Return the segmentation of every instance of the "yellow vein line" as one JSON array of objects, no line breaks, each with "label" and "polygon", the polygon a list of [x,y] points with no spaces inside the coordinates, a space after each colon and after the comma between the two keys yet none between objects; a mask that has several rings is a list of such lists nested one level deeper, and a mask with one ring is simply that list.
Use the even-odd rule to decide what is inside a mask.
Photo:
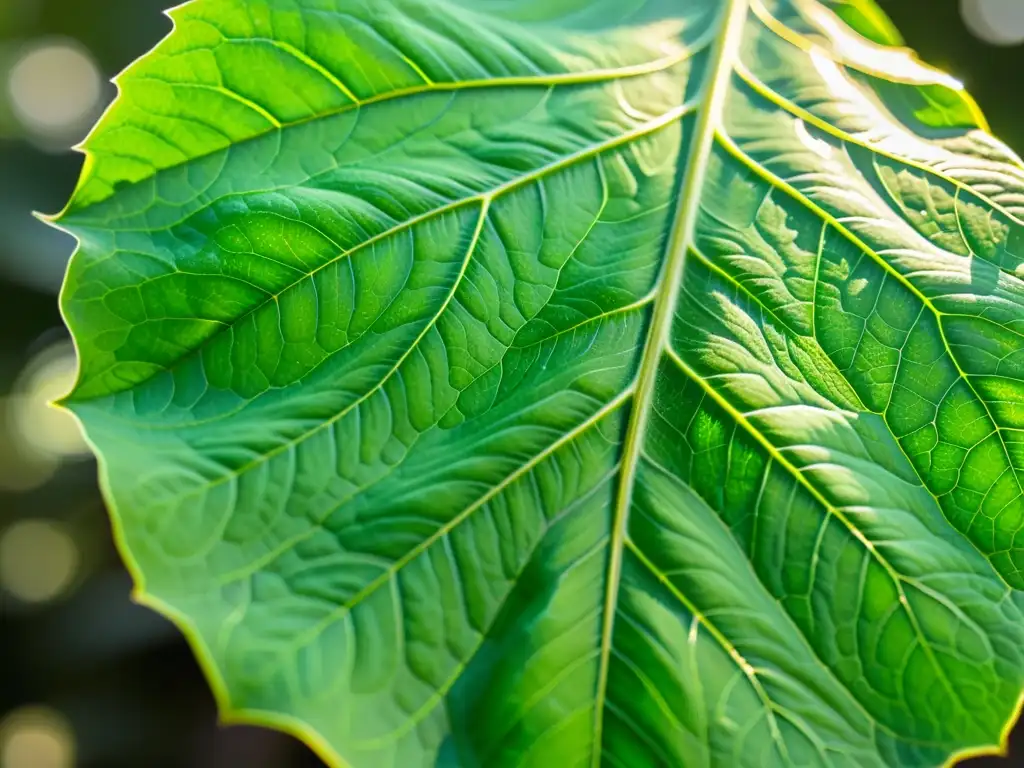
[{"label": "yellow vein line", "polygon": [[[803,335],[793,328],[770,308],[767,303],[733,275],[715,263],[693,245],[690,250],[698,260],[755,302],[759,309],[773,318],[783,328],[797,338],[804,338],[815,344],[836,374],[845,381],[846,377],[839,369],[837,363],[822,347],[813,326],[816,313],[812,306],[812,332],[810,337]],[[856,391],[851,389],[851,393],[856,399],[856,407],[861,411],[878,413],[889,426],[887,413],[892,403],[892,393],[897,388],[893,386],[889,400],[880,411],[874,411],[865,405]],[[939,496],[929,486],[918,473],[919,486],[933,498],[944,517],[948,520]],[[983,557],[988,561],[995,553],[987,553],[978,544],[967,536],[968,543]],[[904,446],[896,439],[895,445],[913,468],[914,462]],[[823,225],[818,254],[819,261],[824,245],[824,237],[829,225]],[[981,504],[978,509],[964,530],[969,530],[971,525],[981,512]],[[900,356],[897,368],[897,375],[904,358],[902,353],[906,343],[900,349]],[[955,613],[960,610],[952,605],[946,607]],[[1015,474],[1011,465],[1000,476],[1008,472]],[[842,408],[829,400],[829,405],[842,410]],[[927,590],[920,585],[916,585],[922,592]],[[820,268],[820,264],[816,269],[816,278]],[[921,313],[926,310],[922,306]]]},{"label": "yellow vein line", "polygon": [[[947,74],[921,60],[913,49],[902,46],[892,46],[880,45],[859,35],[864,46],[879,52],[901,52],[916,65],[933,76],[934,80],[915,79],[902,76],[897,72],[876,69],[865,63],[852,60],[813,42],[808,38],[780,21],[767,9],[761,0],[752,0],[752,10],[764,26],[784,41],[805,52],[822,55],[838,65],[874,78],[912,87],[943,86],[955,92],[964,100],[978,128],[991,135],[991,129],[984,114],[972,96],[962,88],[956,89],[939,81]],[[883,99],[872,89],[873,93],[884,103]],[[929,98],[925,93],[920,95]]]},{"label": "yellow vein line", "polygon": [[814,338],[812,334],[802,333],[792,326],[788,320],[778,314],[762,297],[758,295],[744,282],[705,254],[702,250],[695,245],[690,245],[690,252],[701,264],[745,296],[779,325],[791,333],[794,337],[803,339]]},{"label": "yellow vein line", "polygon": [[[464,660],[457,662],[450,674],[429,696],[426,700],[397,727],[388,733],[359,742],[359,750],[380,749],[396,742],[416,728],[444,701],[450,691],[461,678],[487,640],[495,622],[492,621],[485,632],[481,633],[473,647],[469,649]],[[602,547],[598,544],[582,557],[580,563],[600,554]],[[494,607],[497,615],[512,596],[514,591],[510,589],[503,599]],[[586,663],[589,659],[585,657],[569,665],[571,669]],[[529,565],[542,542],[537,542],[526,565]],[[554,687],[558,681],[558,674],[544,686]],[[589,491],[585,500],[601,489],[599,485]],[[539,699],[545,694],[541,693],[533,695]],[[561,674],[566,674],[564,669]]]},{"label": "yellow vein line", "polygon": [[[838,65],[874,78],[912,87],[938,86],[947,88],[957,93],[966,105],[977,127],[991,135],[991,129],[984,114],[972,96],[961,87],[957,89],[940,81],[946,74],[920,59],[914,50],[903,46],[880,45],[859,35],[862,44],[880,53],[901,52],[919,68],[932,75],[933,79],[916,79],[904,76],[897,72],[877,69],[868,64],[845,57],[814,42],[780,21],[770,13],[761,0],[752,0],[754,13],[766,28],[788,43],[803,51],[824,56]],[[926,93],[920,93],[924,98],[934,102]],[[883,104],[883,99],[872,89]],[[821,30],[827,37],[827,31]]]},{"label": "yellow vein line", "polygon": [[311,640],[332,623],[351,611],[360,603],[389,581],[406,565],[452,531],[476,511],[493,499],[512,484],[527,474],[542,462],[617,410],[633,395],[634,389],[632,384],[580,424],[564,434],[488,491],[415,547],[411,549],[383,573],[358,592],[343,605],[333,611],[314,627],[294,639],[292,645],[297,647]]},{"label": "yellow vein line", "polygon": [[198,90],[214,92],[222,95],[248,108],[259,115],[275,129],[283,127],[282,123],[271,113],[256,102],[223,85],[209,85],[201,83],[170,82],[162,78],[150,76],[135,76],[134,80],[140,82],[156,82],[174,89]]},{"label": "yellow vein line", "polygon": [[[760,298],[733,276],[706,257],[695,248],[693,250],[698,259],[728,280],[738,288],[741,289],[756,302],[761,309],[769,314],[777,320],[781,325],[797,336],[802,336],[796,330],[791,327],[785,322]],[[819,263],[824,244],[825,235],[830,225],[843,235],[852,234],[844,231],[846,229],[838,225],[834,217],[828,217],[823,227],[817,256]],[[1008,464],[1006,472],[1013,474],[1015,479],[1019,477],[1015,468],[1002,435],[1003,430],[999,428],[990,412],[989,417],[992,422],[994,428],[994,432],[999,436],[1005,450]],[[917,473],[921,488],[929,494],[935,501],[943,515],[948,520],[939,495],[933,490],[919,473]],[[824,356],[832,365],[834,370],[845,380],[845,375],[838,369],[837,365],[830,355],[824,352],[818,339],[816,330],[814,330],[811,339],[821,350]],[[965,537],[968,542],[982,557],[991,562],[992,557],[998,552],[987,552],[975,541],[969,537]],[[885,406],[879,411],[871,411],[878,413],[883,419],[888,426],[889,424],[889,418],[887,412],[892,402],[892,391],[889,400]],[[914,462],[904,446],[898,440],[894,443],[898,449],[907,460],[913,468]],[[970,387],[970,382],[967,378],[967,375],[962,371],[954,357],[953,361],[959,371],[961,377]],[[856,392],[852,392],[857,398],[857,404],[861,410],[866,411],[872,410],[865,406]],[[1001,572],[996,567],[995,571],[999,578],[1009,585]],[[868,249],[866,245],[860,244],[857,246],[868,250],[871,255],[877,259],[877,254]],[[811,204],[799,191],[796,196],[803,202]],[[948,313],[943,313],[936,308],[931,307],[937,316]],[[902,347],[898,367],[902,366],[903,362]],[[948,353],[952,357],[952,348],[947,344],[946,347]],[[816,280],[820,270],[820,263],[815,270]],[[959,610],[953,606],[949,605],[946,607],[955,612]],[[971,388],[978,400],[982,400],[972,386]],[[812,324],[817,313],[812,310]],[[920,585],[915,585],[924,592],[927,589]],[[975,319],[975,316],[963,315],[963,316]],[[980,506],[979,511],[975,513],[975,519],[980,513]],[[922,307],[922,312],[926,311],[927,307]],[[954,526],[957,530],[962,532],[961,528]],[[940,333],[942,333],[941,323],[939,324]],[[778,179],[778,177],[771,174],[773,178]],[[969,530],[969,525],[963,530]],[[945,342],[945,337],[943,333],[943,339]],[[892,390],[895,391],[895,385]],[[785,191],[790,192],[787,188]]]},{"label": "yellow vein line", "polygon": [[[282,130],[360,110],[364,107],[409,97],[427,94],[520,87],[532,87],[593,84],[652,75],[666,70],[688,59],[708,45],[709,35],[702,35],[693,42],[672,55],[630,66],[542,75],[505,76],[449,82],[431,82],[382,92],[360,100],[339,82],[334,82],[352,102],[339,107],[312,114],[251,135],[237,142],[165,167],[157,168],[147,178],[198,160],[227,148],[258,139]],[[94,165],[94,160],[88,160],[102,154],[89,149],[87,142],[109,123],[105,117],[92,131],[81,147],[87,158],[86,170]],[[66,217],[80,215],[77,211],[71,214],[74,195],[63,212],[42,218],[55,226]],[[129,69],[121,78],[117,82],[125,85],[136,78]],[[113,197],[112,191],[108,196],[93,201],[81,210],[87,210]],[[76,196],[84,182],[89,180],[84,173],[75,190]],[[122,100],[123,94],[118,96],[115,105]]]},{"label": "yellow vein line", "polygon": [[401,356],[381,379],[365,393],[352,403],[330,418],[290,440],[251,460],[240,468],[196,488],[179,498],[179,502],[233,479],[274,456],[293,447],[313,434],[330,426],[358,407],[381,389],[419,345],[425,336],[433,329],[456,295],[479,241],[487,219],[491,201],[489,197],[483,199],[474,231],[459,270],[445,299],[440,307]]},{"label": "yellow vein line", "polygon": [[[1024,222],[988,196],[967,183],[953,177],[940,170],[925,163],[904,157],[884,149],[876,144],[858,137],[821,118],[772,89],[757,77],[741,63],[737,63],[735,71],[737,76],[759,95],[794,116],[845,142],[859,146],[876,154],[934,176],[959,189],[966,190],[991,206],[1012,221],[1023,226]],[[950,159],[959,159],[963,156],[952,153]]]},{"label": "yellow vein line", "polygon": [[[825,662],[796,621],[780,601],[776,601],[781,609],[780,614],[804,644],[804,648],[820,671],[834,681],[849,697],[850,702],[859,710],[871,728],[876,728],[896,739],[922,746],[933,747],[944,747],[946,742],[911,738],[897,733],[871,713],[850,686],[838,676],[837,672]],[[649,455],[645,454],[644,459],[668,480],[682,488],[692,491],[680,478]],[[914,580],[913,586],[929,593],[963,620],[969,622],[961,610],[946,600],[944,596],[935,594]],[[748,557],[746,561],[750,568],[749,573],[752,579],[770,594],[770,590],[762,577],[753,566],[752,559]],[[730,537],[734,534],[717,514],[716,519]],[[827,523],[831,518],[827,516],[819,531],[819,539],[827,527]],[[695,620],[701,621],[698,615]]]},{"label": "yellow vein line", "polygon": [[[788,751],[775,717],[777,711],[783,709],[770,698],[757,676],[757,671],[728,639],[672,581],[669,577],[652,562],[632,539],[627,538],[625,544],[633,554],[683,606],[708,632],[733,661],[754,689],[766,710],[770,729],[785,763],[789,761]],[[785,719],[792,721],[799,719],[794,715]]]},{"label": "yellow vein line", "polygon": [[[487,191],[454,200],[400,222],[373,236],[341,252],[336,256],[310,270],[225,325],[232,327],[272,302],[278,301],[279,297],[339,261],[403,231],[408,230],[424,222],[466,206],[478,203],[490,203],[503,195],[550,175],[654,133],[694,111],[697,102],[691,100],[658,117],[627,132],[603,142],[588,146],[553,162],[513,178]],[[190,428],[213,421],[217,421],[242,410],[246,406],[241,406],[235,411],[205,420],[191,422],[186,426]],[[67,402],[79,403],[110,396],[104,394],[86,398],[57,401],[63,404]],[[179,358],[166,364],[164,370],[171,368],[187,355],[195,351],[197,347],[189,350]],[[142,379],[131,384],[130,388],[137,388],[150,379]],[[212,336],[199,342],[200,347],[211,340]],[[179,424],[166,429],[178,429]]]},{"label": "yellow vein line", "polygon": [[615,504],[610,543],[596,698],[592,752],[592,768],[600,768],[604,704],[606,698],[611,647],[625,540],[636,472],[648,421],[658,368],[669,337],[689,245],[693,238],[699,212],[699,201],[720,115],[724,105],[734,60],[739,46],[748,10],[748,0],[728,0],[722,9],[721,27],[703,89],[705,103],[695,126],[686,170],[678,191],[677,208],[660,281],[661,292],[656,301],[638,376],[638,383],[625,439],[621,475]]},{"label": "yellow vein line", "polygon": [[[782,316],[740,279],[718,264],[695,246],[691,246],[691,252],[702,264],[752,301],[762,313],[766,314],[796,339],[803,339],[813,343],[831,365],[834,373],[846,380],[844,375],[834,360],[825,351],[818,340],[814,327],[815,307],[811,305],[811,320],[812,328],[810,334],[803,333],[796,329]],[[859,394],[851,388],[849,393],[856,399],[855,405],[858,410],[866,412],[870,410],[861,400]],[[818,258],[824,246],[824,234],[827,228],[823,226],[822,235],[819,242]],[[825,398],[838,412],[848,412],[848,410]]]},{"label": "yellow vein line", "polygon": [[[934,79],[914,78],[891,70],[877,69],[861,61],[856,61],[818,44],[781,21],[770,12],[761,0],[751,0],[752,11],[761,23],[774,34],[791,45],[803,51],[817,53],[844,67],[878,79],[902,85],[917,86],[944,85],[941,80],[948,77],[944,72],[921,60],[913,49],[903,46],[882,45],[869,40],[862,35],[857,34],[863,47],[882,54],[902,53],[924,72],[928,73]],[[989,131],[984,116],[968,93],[946,86],[951,90],[955,90],[968,103],[974,117],[982,128]],[[826,38],[831,38],[830,34],[813,20],[811,21]],[[797,7],[804,4],[800,0],[796,0]],[[800,14],[806,19],[805,13]]]},{"label": "yellow vein line", "polygon": [[427,92],[475,89],[494,87],[542,85],[581,84],[620,79],[656,73],[683,61],[707,43],[703,36],[692,46],[686,46],[674,54],[642,63],[616,68],[600,68],[576,72],[535,75],[509,75],[487,78],[447,82],[433,81],[420,70],[416,73],[425,80],[423,84],[381,93],[361,100],[326,69],[297,49],[275,40],[266,41],[288,52],[321,74],[339,88],[354,104],[347,107],[368,105],[398,97]]},{"label": "yellow vein line", "polygon": [[[316,534],[328,518],[344,505],[349,503],[369,488],[378,485],[401,465],[396,465],[384,475],[355,489],[344,498],[326,511],[317,515],[314,526],[305,532],[294,536],[284,542],[279,546],[237,570],[222,574],[218,578],[221,585],[244,579],[275,560],[283,553]],[[539,343],[545,343],[557,338],[576,331],[588,325],[644,308],[653,301],[652,295],[648,295],[633,303],[603,313],[567,328],[550,337],[544,339]],[[504,355],[501,360],[478,377],[478,380],[507,361]],[[220,540],[221,531],[209,537],[216,542]],[[228,525],[226,518],[222,527]]]},{"label": "yellow vein line", "polygon": [[256,42],[261,40],[292,56],[313,71],[319,74],[353,102],[357,104],[361,100],[328,69],[299,49],[285,42],[279,40],[266,38],[248,38],[239,42]]},{"label": "yellow vein line", "polygon": [[771,459],[784,469],[821,504],[825,511],[845,526],[854,538],[862,544],[876,562],[886,571],[893,583],[898,595],[899,602],[904,610],[922,648],[952,699],[957,700],[965,711],[970,712],[950,683],[925,636],[903,588],[903,583],[913,584],[913,580],[902,575],[893,567],[877,548],[842,511],[833,505],[806,477],[802,471],[789,461],[781,451],[740,411],[687,364],[672,347],[666,347],[666,354],[685,375],[699,385],[709,398],[714,402],[761,445]]},{"label": "yellow vein line", "polygon": [[728,152],[769,184],[783,191],[827,222],[841,235],[873,260],[918,298],[936,317],[936,324],[946,352],[962,380],[982,406],[1002,446],[1005,456],[1019,487],[1024,491],[1024,484],[1013,462],[999,424],[994,417],[987,401],[981,397],[968,375],[961,366],[948,341],[942,323],[943,312],[907,277],[893,266],[883,257],[849,229],[838,219],[815,202],[802,191],[752,159],[726,134],[718,131],[717,138]]}]

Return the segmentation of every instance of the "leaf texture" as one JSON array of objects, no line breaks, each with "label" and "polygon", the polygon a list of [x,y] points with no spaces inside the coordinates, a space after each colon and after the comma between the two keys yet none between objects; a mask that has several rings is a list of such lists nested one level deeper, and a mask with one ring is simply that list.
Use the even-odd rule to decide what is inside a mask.
[{"label": "leaf texture", "polygon": [[171,11],[175,31],[117,79],[121,95],[87,141],[84,177],[58,224],[79,239],[61,302],[80,354],[80,378],[67,400],[96,449],[117,535],[143,601],[173,617],[190,637],[227,715],[299,733],[334,766],[610,766],[931,766],[999,746],[1021,703],[1024,655],[1024,163],[994,138],[960,84],[916,60],[869,0],[196,0]]}]

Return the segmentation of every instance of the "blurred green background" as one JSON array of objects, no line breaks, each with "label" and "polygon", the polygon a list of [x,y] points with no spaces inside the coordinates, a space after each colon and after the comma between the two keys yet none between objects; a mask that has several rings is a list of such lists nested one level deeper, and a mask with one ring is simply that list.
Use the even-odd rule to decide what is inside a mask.
[{"label": "blurred green background", "polygon": [[[109,79],[168,32],[170,21],[159,12],[170,0],[0,0],[0,307],[4,317],[0,337],[0,719],[0,768],[286,768],[320,765],[306,749],[286,736],[254,728],[218,728],[211,695],[185,643],[169,623],[129,601],[130,582],[114,551],[91,460],[72,421],[45,404],[68,389],[75,368],[72,353],[55,298],[74,242],[30,217],[31,211],[56,212],[70,196],[82,159],[70,150],[115,93]],[[962,79],[984,109],[997,136],[1024,153],[1024,0],[880,0],[910,43],[925,59]],[[1024,766],[1024,728],[1017,727],[1010,760],[985,758],[969,761],[970,768]]]}]

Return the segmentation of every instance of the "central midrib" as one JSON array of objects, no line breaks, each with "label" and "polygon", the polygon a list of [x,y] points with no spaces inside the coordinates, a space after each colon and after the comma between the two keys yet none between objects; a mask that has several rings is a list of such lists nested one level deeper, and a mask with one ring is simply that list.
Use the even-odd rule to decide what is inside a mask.
[{"label": "central midrib", "polygon": [[611,648],[624,549],[637,468],[646,432],[658,370],[670,332],[683,276],[687,253],[693,241],[699,207],[700,195],[735,56],[747,16],[749,0],[726,0],[709,72],[702,89],[705,101],[696,123],[685,170],[678,189],[676,210],[660,279],[661,290],[655,304],[638,374],[637,387],[623,448],[623,455],[611,533],[596,702],[592,766],[596,768],[600,765],[603,722]]}]

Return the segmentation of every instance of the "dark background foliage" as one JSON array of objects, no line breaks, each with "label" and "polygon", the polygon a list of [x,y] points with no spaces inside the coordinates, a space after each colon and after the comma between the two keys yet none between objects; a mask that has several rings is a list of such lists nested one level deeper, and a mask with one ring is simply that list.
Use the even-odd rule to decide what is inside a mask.
[{"label": "dark background foliage", "polygon": [[[0,644],[0,768],[295,768],[320,765],[305,748],[288,737],[251,727],[218,728],[211,694],[183,640],[166,621],[129,601],[130,581],[118,560],[95,479],[95,466],[75,439],[74,425],[44,406],[66,388],[72,364],[55,297],[73,241],[30,217],[30,211],[56,212],[70,195],[80,169],[81,156],[67,150],[115,91],[107,80],[167,33],[170,22],[159,12],[170,0],[0,0],[0,313]],[[1017,45],[992,45],[982,37],[1012,38],[1015,31],[995,23],[987,30],[965,26],[962,6],[1018,3],[1024,17],[1024,0],[880,0],[910,43],[925,59],[962,79],[986,112],[996,135],[1024,153],[1024,26],[1016,27]],[[1009,761],[983,757],[964,764],[974,768],[1024,765],[1024,728],[1017,727]],[[34,121],[17,99],[42,112]]]}]

